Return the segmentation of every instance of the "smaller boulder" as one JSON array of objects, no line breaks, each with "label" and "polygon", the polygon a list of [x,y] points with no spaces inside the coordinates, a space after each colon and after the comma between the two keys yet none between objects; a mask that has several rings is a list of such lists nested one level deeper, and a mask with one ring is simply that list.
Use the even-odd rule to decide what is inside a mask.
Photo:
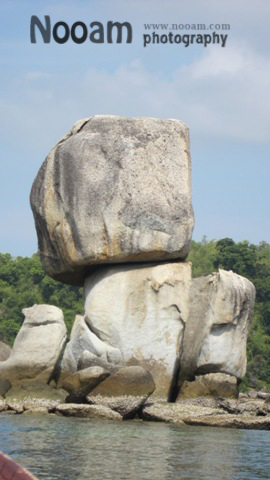
[{"label": "smaller boulder", "polygon": [[[70,340],[67,345],[61,363],[61,375],[57,385],[62,386],[65,377],[75,372],[79,369],[78,363],[82,355],[85,351],[107,362],[113,362],[118,364],[122,362],[122,356],[120,350],[109,345],[98,338],[91,330],[86,322],[84,317],[80,315],[77,315],[71,331]],[[85,365],[88,366],[94,366],[92,365]],[[103,365],[97,364],[97,365],[101,366]]]},{"label": "smaller boulder", "polygon": [[113,420],[122,420],[122,416],[116,412],[104,406],[98,405],[77,404],[73,404],[62,404],[58,405],[56,409],[56,413],[66,416],[72,416],[84,418],[101,418]]},{"label": "smaller boulder", "polygon": [[180,424],[187,423],[191,417],[193,419],[199,418],[202,416],[220,415],[225,413],[221,408],[208,407],[197,405],[178,403],[173,403],[157,402],[146,404],[142,412],[142,419],[149,421],[155,421]]},{"label": "smaller boulder", "polygon": [[257,396],[260,399],[270,401],[270,393],[269,393],[262,391],[258,391]]},{"label": "smaller boulder", "polygon": [[35,408],[43,408],[52,409],[65,400],[68,394],[65,390],[61,389],[57,390],[41,382],[37,381],[25,381],[11,388],[7,393],[5,397],[5,400],[9,407],[10,408],[18,412],[22,412],[22,411]]},{"label": "smaller boulder", "polygon": [[0,342],[0,361],[4,361],[8,359],[10,355],[12,350],[9,346],[10,345],[5,344],[4,342]]},{"label": "smaller boulder", "polygon": [[97,367],[89,367],[85,369],[79,371],[69,376],[64,379],[63,386],[70,394],[67,400],[72,402],[83,398],[101,382],[105,380],[109,376],[109,372],[104,369],[104,368],[96,366]]},{"label": "smaller boulder", "polygon": [[0,397],[0,412],[4,411],[8,409],[8,405],[7,405],[5,400],[1,395]]},{"label": "smaller boulder", "polygon": [[110,373],[112,373],[116,371],[119,367],[116,366],[112,363],[107,362],[106,357],[107,359],[107,357],[103,355],[100,357],[92,353],[87,350],[84,350],[78,361],[78,370],[82,370],[86,368],[91,367],[98,366],[103,368],[106,370]]},{"label": "smaller boulder", "polygon": [[236,377],[230,375],[219,373],[211,373],[204,375],[196,376],[194,381],[189,382],[185,381],[182,385],[179,396],[180,399],[189,398],[204,397],[208,396],[226,398],[238,398],[238,386]]},{"label": "smaller boulder", "polygon": [[34,379],[46,383],[50,380],[56,369],[66,341],[66,328],[62,311],[57,307],[50,305],[35,305],[32,307],[23,309],[22,312],[26,317],[15,340],[12,351],[9,357],[6,361],[0,362],[0,378],[9,380],[13,386],[24,380]]},{"label": "smaller boulder", "polygon": [[86,398],[89,403],[106,406],[121,414],[125,418],[133,418],[141,408],[148,398],[155,391],[155,384],[152,375],[141,367],[139,366],[122,367],[116,372],[114,373],[91,392]]},{"label": "smaller boulder", "polygon": [[33,408],[23,411],[24,415],[36,415],[40,416],[41,415],[45,415],[49,414],[48,408],[44,407],[35,407],[37,408]]}]

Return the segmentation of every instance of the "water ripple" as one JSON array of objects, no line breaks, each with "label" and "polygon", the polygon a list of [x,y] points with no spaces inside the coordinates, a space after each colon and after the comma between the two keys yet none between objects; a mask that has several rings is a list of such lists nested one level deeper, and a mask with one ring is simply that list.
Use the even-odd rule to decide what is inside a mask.
[{"label": "water ripple", "polygon": [[201,427],[193,427],[136,421],[116,422],[47,416],[0,415],[0,449],[35,474],[39,479],[56,480],[104,480],[191,480],[197,478],[201,480],[256,480],[269,478],[270,464],[270,453],[269,448],[270,432]]}]

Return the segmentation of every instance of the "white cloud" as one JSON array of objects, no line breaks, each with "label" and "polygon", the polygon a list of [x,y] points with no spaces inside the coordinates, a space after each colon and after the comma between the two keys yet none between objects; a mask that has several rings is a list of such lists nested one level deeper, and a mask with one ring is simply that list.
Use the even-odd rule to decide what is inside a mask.
[{"label": "white cloud", "polygon": [[205,48],[201,56],[188,66],[183,66],[174,71],[170,79],[165,79],[156,73],[150,72],[140,59],[135,59],[128,63],[121,65],[111,73],[95,68],[87,69],[82,75],[76,72],[49,74],[37,71],[29,72],[21,78],[16,79],[12,89],[16,88],[19,93],[15,102],[10,98],[1,101],[2,119],[2,127],[9,134],[12,125],[12,134],[34,145],[46,147],[54,142],[79,118],[101,113],[116,114],[131,116],[151,116],[180,118],[191,127],[192,135],[205,135],[212,138],[240,139],[247,142],[269,142],[269,122],[268,113],[270,109],[270,58],[252,50],[248,44],[230,43],[229,47],[223,48],[218,45]]}]

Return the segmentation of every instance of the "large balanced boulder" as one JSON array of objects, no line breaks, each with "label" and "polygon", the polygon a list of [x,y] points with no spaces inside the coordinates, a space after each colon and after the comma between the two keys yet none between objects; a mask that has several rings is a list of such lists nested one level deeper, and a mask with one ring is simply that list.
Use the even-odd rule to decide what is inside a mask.
[{"label": "large balanced boulder", "polygon": [[187,126],[177,120],[146,118],[131,119],[114,116],[98,115],[79,122],[72,129],[52,150],[41,167],[32,187],[31,198],[31,206],[34,214],[39,246],[39,251],[44,269],[52,277],[67,283],[82,285],[90,267],[98,264],[157,261],[169,259],[185,259],[188,255],[194,223],[191,199],[191,164],[189,150],[189,135]]},{"label": "large balanced boulder", "polygon": [[255,288],[249,280],[230,271],[218,270],[220,272],[193,280],[190,291],[189,314],[184,336],[183,353],[181,360],[180,385],[186,380],[193,380],[196,374],[205,374],[218,372],[227,374],[241,380],[246,373],[246,346],[247,336],[252,317],[255,297]]},{"label": "large balanced boulder", "polygon": [[189,291],[191,283],[191,265],[187,262],[172,263],[156,265],[102,267],[86,279],[84,290],[85,300],[85,318],[91,330],[104,342],[120,350],[122,354],[124,365],[139,365],[152,374],[156,386],[155,395],[166,399],[170,398],[176,373],[178,369],[182,345],[182,338],[188,314],[188,307]]},{"label": "large balanced boulder", "polygon": [[50,379],[56,367],[66,342],[66,328],[62,312],[59,308],[49,305],[35,305],[32,307],[23,309],[22,313],[26,316],[23,324],[15,340],[11,355],[6,361],[0,363],[0,379],[7,379],[13,385],[24,379],[35,379],[47,383]]}]

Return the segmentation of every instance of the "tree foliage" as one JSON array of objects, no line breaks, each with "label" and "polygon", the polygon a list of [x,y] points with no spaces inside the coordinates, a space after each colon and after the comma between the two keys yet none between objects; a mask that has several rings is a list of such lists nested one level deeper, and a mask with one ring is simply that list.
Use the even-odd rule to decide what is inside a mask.
[{"label": "tree foliage", "polygon": [[8,254],[0,254],[0,339],[12,345],[15,337],[19,330],[24,318],[22,313],[22,309],[37,304],[51,304],[57,306],[63,310],[67,327],[70,330],[76,314],[81,314],[83,309],[82,294],[82,290],[76,287],[65,285],[55,281],[46,275],[43,270],[38,255],[34,254],[31,258],[25,258],[19,257],[13,258]]}]

